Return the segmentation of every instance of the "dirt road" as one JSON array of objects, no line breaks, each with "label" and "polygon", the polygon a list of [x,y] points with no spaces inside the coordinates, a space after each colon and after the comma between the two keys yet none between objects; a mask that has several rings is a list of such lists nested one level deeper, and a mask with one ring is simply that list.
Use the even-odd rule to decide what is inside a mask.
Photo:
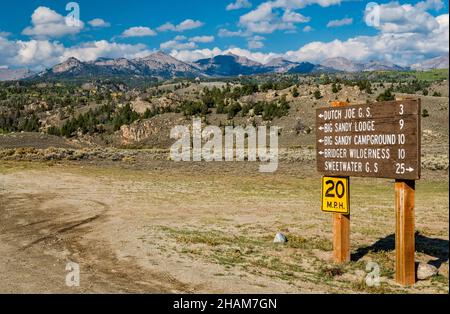
[{"label": "dirt road", "polygon": [[[127,164],[49,163],[2,162],[0,170],[0,293],[90,293],[94,292],[119,293],[135,292],[140,293],[183,292],[206,293],[340,293],[344,292],[395,293],[448,293],[448,174],[444,172],[428,172],[417,188],[417,260],[431,262],[440,267],[440,274],[431,280],[419,282],[412,288],[406,289],[395,284],[392,279],[395,259],[393,236],[395,221],[393,206],[393,185],[389,180],[352,180],[352,262],[341,267],[331,265],[331,217],[319,211],[320,178],[312,172],[313,166],[299,163],[284,164],[276,174],[259,174],[256,165],[242,164],[177,164],[167,161],[155,161],[142,167]],[[382,287],[370,288],[364,284],[365,267],[369,260],[381,265]],[[66,287],[67,262],[78,262],[81,273],[79,287]],[[284,245],[273,245],[274,233],[283,231],[291,241]]]}]

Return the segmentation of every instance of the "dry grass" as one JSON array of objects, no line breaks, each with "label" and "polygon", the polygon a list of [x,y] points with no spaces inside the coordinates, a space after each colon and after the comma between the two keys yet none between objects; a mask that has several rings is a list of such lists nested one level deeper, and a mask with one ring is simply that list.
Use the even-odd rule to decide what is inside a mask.
[{"label": "dry grass", "polygon": [[[320,177],[303,164],[281,164],[279,173],[262,175],[246,164],[194,164],[187,166],[166,161],[154,162],[130,168],[127,162],[116,164],[94,164],[88,163],[58,164],[5,162],[0,167],[0,174],[6,189],[20,200],[22,188],[36,189],[35,193],[58,195],[63,200],[66,193],[55,185],[34,186],[25,179],[29,175],[55,184],[52,175],[57,174],[59,179],[68,177],[71,198],[97,200],[111,203],[111,222],[104,228],[96,228],[96,238],[106,230],[120,230],[122,224],[127,223],[124,231],[104,240],[119,251],[123,249],[124,236],[131,247],[148,247],[156,262],[161,261],[165,264],[177,261],[174,265],[204,265],[203,271],[217,286],[239,274],[240,282],[251,284],[257,281],[254,287],[268,291],[280,285],[288,291],[315,291],[329,293],[448,293],[448,234],[448,186],[444,173],[427,173],[417,186],[416,212],[417,218],[417,260],[426,262],[436,260],[440,261],[440,275],[407,290],[395,284],[393,280],[395,261],[393,234],[394,230],[393,189],[390,180],[352,179],[352,232],[351,236],[352,262],[338,266],[331,264],[331,216],[319,211]],[[380,287],[369,288],[364,282],[366,265],[371,260],[380,266],[382,282]],[[280,231],[287,235],[288,243],[275,245],[272,238]],[[132,250],[123,254],[139,260],[140,250]],[[89,186],[78,185],[81,179],[90,181]],[[86,193],[84,189],[104,194]]]}]

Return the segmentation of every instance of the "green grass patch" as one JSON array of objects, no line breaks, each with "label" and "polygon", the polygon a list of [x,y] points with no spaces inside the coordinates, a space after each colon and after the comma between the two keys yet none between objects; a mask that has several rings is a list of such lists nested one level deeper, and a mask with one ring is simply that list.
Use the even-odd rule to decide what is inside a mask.
[{"label": "green grass patch", "polygon": [[384,283],[380,283],[380,285],[378,286],[370,286],[366,284],[365,279],[360,281],[352,284],[351,286],[353,290],[365,293],[376,294],[386,294],[401,293],[404,291],[398,291],[391,288],[388,284]]}]

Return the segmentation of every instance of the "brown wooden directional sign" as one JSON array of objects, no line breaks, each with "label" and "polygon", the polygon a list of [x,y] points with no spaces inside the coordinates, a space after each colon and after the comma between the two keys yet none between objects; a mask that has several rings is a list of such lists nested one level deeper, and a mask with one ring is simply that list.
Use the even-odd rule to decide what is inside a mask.
[{"label": "brown wooden directional sign", "polygon": [[421,129],[420,100],[404,100],[338,107],[330,107],[317,109],[316,121],[317,147],[317,167],[319,172],[329,176],[346,176],[369,177],[415,180],[420,179],[421,171]]}]

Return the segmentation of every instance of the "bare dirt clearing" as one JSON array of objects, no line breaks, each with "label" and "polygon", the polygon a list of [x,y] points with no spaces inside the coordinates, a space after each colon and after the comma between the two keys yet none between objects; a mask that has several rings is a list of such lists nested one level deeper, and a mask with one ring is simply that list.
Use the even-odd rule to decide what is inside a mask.
[{"label": "bare dirt clearing", "polygon": [[[331,216],[320,212],[320,179],[311,163],[282,163],[278,172],[271,174],[259,174],[257,164],[232,163],[196,164],[154,160],[143,165],[119,163],[67,162],[56,163],[4,161],[0,167],[0,292],[54,292],[73,293],[96,292],[127,292],[150,293],[164,292],[257,293],[341,293],[345,292],[404,293],[448,293],[448,171],[426,171],[417,188],[416,213],[417,229],[416,260],[429,262],[439,267],[439,275],[427,281],[420,281],[412,288],[404,288],[395,284],[393,280],[395,257],[394,246],[395,214],[393,206],[393,181],[352,179],[352,262],[340,267],[331,265]],[[364,282],[367,261],[375,261],[381,266],[382,286],[370,289]],[[80,263],[81,283],[79,289],[65,286],[65,266],[68,261]],[[271,244],[277,231],[285,232],[290,241],[284,245]]]}]

